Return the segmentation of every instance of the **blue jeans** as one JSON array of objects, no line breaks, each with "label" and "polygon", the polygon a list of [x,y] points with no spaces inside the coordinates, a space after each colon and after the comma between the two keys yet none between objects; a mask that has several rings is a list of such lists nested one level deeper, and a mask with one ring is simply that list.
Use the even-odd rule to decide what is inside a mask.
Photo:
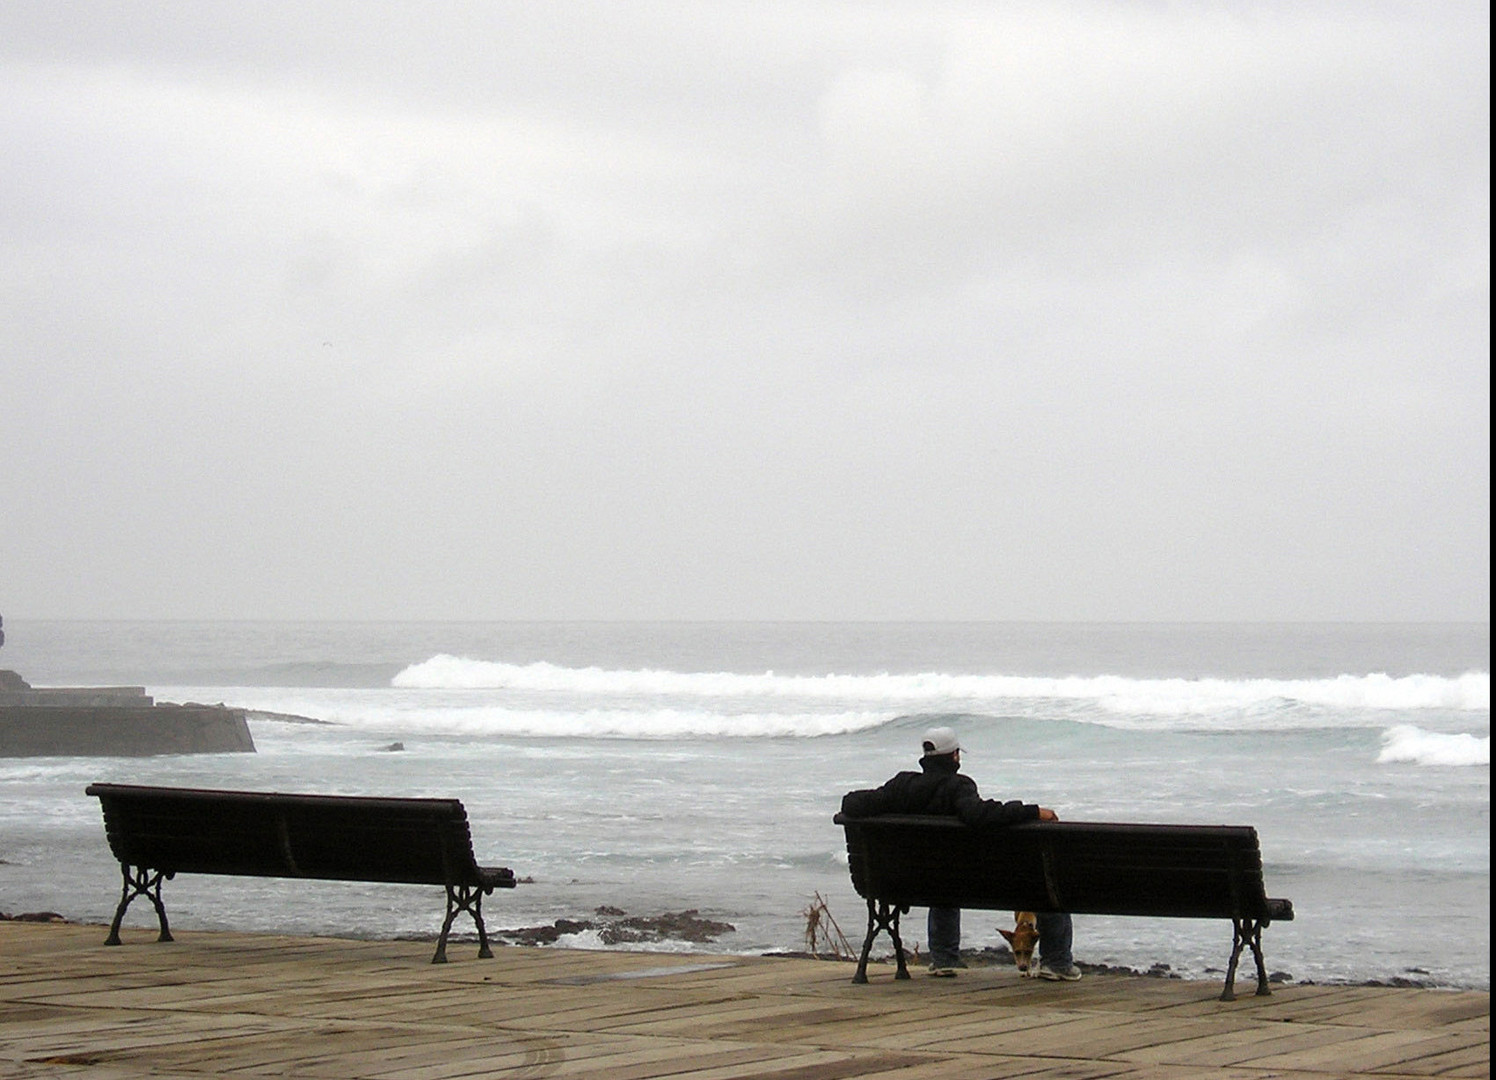
[{"label": "blue jeans", "polygon": [[[960,908],[930,908],[927,921],[928,947],[931,967],[957,967],[960,963]],[[1071,917],[1066,913],[1036,913],[1036,922],[1040,937],[1039,952],[1040,964],[1058,970],[1066,970],[1073,966],[1072,947],[1073,929]]]},{"label": "blue jeans", "polygon": [[959,965],[961,909],[957,908],[929,908],[927,933],[930,964],[931,968],[951,968]]}]

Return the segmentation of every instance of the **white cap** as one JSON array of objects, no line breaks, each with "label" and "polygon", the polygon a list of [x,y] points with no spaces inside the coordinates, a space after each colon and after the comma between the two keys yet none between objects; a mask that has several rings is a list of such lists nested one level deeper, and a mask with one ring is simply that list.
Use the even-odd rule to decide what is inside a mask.
[{"label": "white cap", "polygon": [[961,750],[959,740],[954,730],[948,727],[936,727],[926,731],[923,737],[923,751],[926,756],[943,755],[949,755]]}]

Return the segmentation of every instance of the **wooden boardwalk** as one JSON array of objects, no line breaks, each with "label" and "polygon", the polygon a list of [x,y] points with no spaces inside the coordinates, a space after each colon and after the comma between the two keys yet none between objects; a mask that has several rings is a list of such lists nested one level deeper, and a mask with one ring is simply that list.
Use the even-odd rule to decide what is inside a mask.
[{"label": "wooden boardwalk", "polygon": [[788,959],[504,948],[485,961],[467,941],[453,945],[448,965],[431,965],[429,942],[373,942],[227,933],[180,933],[175,944],[155,944],[154,932],[126,930],[123,947],[106,948],[104,927],[0,922],[0,1078],[259,1077],[404,1080],[486,1077],[714,1080],[840,1080],[987,1080],[991,1078],[1173,1080],[1206,1076],[1228,1080],[1489,1076],[1489,994],[1338,986],[1277,988],[1271,997],[1218,1002],[1218,984],[1101,975],[1071,985],[1022,980],[1009,968],[974,969],[953,980],[893,980],[890,966],[877,966],[868,985],[851,985],[848,964]]}]

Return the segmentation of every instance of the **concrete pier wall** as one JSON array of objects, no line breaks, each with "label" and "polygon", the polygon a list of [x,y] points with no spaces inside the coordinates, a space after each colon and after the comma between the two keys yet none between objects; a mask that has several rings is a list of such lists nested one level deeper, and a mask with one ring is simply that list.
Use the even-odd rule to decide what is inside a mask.
[{"label": "concrete pier wall", "polygon": [[255,752],[244,710],[222,706],[158,704],[142,706],[36,705],[0,705],[0,757],[67,756],[144,756],[168,754]]},{"label": "concrete pier wall", "polygon": [[153,698],[145,693],[145,687],[131,686],[91,687],[0,689],[0,707],[12,706],[87,707],[107,706],[111,707],[150,708],[154,703]]}]

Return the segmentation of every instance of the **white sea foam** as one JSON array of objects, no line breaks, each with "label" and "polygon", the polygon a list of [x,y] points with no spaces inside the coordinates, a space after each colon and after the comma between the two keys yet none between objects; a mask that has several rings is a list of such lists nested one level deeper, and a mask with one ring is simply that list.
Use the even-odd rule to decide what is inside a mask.
[{"label": "white sea foam", "polygon": [[522,665],[469,659],[443,654],[402,670],[393,680],[394,687],[417,689],[492,689],[591,696],[671,696],[837,700],[887,703],[969,702],[1047,699],[1084,701],[1116,713],[1176,716],[1289,702],[1333,708],[1489,710],[1489,672],[1473,672],[1454,678],[1426,675],[1395,677],[1380,673],[1316,679],[1146,679],[1111,676],[1045,677],[935,673],[818,676],[726,673],[683,673],[649,669],[627,670],[564,667],[545,662]]},{"label": "white sea foam", "polygon": [[353,724],[397,730],[420,728],[436,732],[534,737],[652,739],[690,737],[717,738],[747,737],[751,738],[808,737],[844,734],[875,727],[886,721],[885,715],[869,713],[801,714],[734,714],[672,709],[593,709],[574,711],[519,710],[491,707],[468,709],[419,710],[382,718],[366,716],[349,718]]},{"label": "white sea foam", "polygon": [[913,714],[961,713],[994,720],[1093,725],[1140,731],[1273,731],[1344,727],[1381,729],[1417,717],[1424,729],[1480,732],[1489,719],[1489,675],[1477,672],[1458,677],[1364,675],[1317,679],[1146,679],[1112,676],[1058,678],[930,673],[821,676],[569,668],[548,663],[513,665],[441,655],[404,670],[385,688],[207,687],[152,688],[159,700],[231,700],[244,708],[318,719],[371,732],[483,737],[636,738],[767,738],[835,736],[870,730]]},{"label": "white sea foam", "polygon": [[428,696],[407,690],[391,700],[388,691],[282,691],[245,688],[234,696],[236,704],[258,711],[258,723],[273,723],[277,714],[293,717],[314,717],[327,723],[391,735],[422,732],[431,735],[534,738],[773,738],[841,735],[876,728],[888,722],[888,712],[865,710],[784,711],[741,711],[705,708],[675,707],[649,700],[632,707],[592,705],[582,702],[559,703],[553,708],[516,707],[494,702],[489,696],[459,702],[444,694]]},{"label": "white sea foam", "polygon": [[557,947],[594,950],[606,949],[607,947],[597,929],[585,929],[574,933],[561,935],[556,941]]},{"label": "white sea foam", "polygon": [[1478,737],[1468,733],[1448,734],[1425,731],[1413,725],[1396,725],[1383,733],[1383,748],[1378,757],[1378,763],[1407,763],[1430,766],[1490,766],[1490,736]]}]

